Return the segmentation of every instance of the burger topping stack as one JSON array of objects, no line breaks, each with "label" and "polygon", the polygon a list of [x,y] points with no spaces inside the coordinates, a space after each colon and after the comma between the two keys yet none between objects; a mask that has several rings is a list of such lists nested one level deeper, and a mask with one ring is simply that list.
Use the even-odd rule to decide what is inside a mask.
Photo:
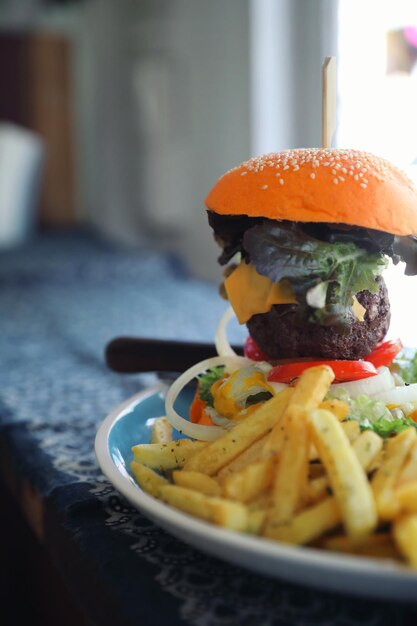
[{"label": "burger topping stack", "polygon": [[328,149],[302,149],[282,152],[252,159],[226,173],[213,188],[206,201],[209,212],[209,222],[222,249],[220,263],[227,266],[224,293],[231,304],[240,323],[246,323],[250,334],[262,351],[272,359],[307,357],[342,359],[359,359],[364,357],[386,336],[390,319],[389,299],[381,274],[390,257],[394,263],[405,261],[407,275],[417,274],[417,241],[413,234],[417,229],[417,192],[408,178],[385,160],[360,151]]}]

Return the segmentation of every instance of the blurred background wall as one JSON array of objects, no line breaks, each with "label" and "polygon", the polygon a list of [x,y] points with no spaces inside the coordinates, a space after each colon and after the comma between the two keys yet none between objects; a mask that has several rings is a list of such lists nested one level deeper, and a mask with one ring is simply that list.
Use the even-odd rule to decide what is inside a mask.
[{"label": "blurred background wall", "polygon": [[[206,224],[203,199],[218,177],[226,170],[255,153],[299,145],[316,145],[320,137],[320,68],[323,54],[336,51],[322,33],[335,31],[323,25],[333,21],[332,0],[213,0],[209,2],[190,0],[79,0],[75,2],[0,1],[0,24],[1,92],[12,86],[12,95],[0,105],[0,117],[24,125],[40,133],[47,143],[46,178],[43,187],[39,219],[42,224],[61,225],[87,221],[115,239],[131,243],[146,241],[178,251],[197,273],[208,278],[217,277],[217,250]],[[306,88],[311,92],[307,101],[302,94]]]},{"label": "blurred background wall", "polygon": [[[321,130],[321,65],[326,54],[339,56],[339,126],[337,144],[373,149],[412,165],[415,127],[417,37],[413,39],[417,18],[415,1],[357,0],[107,0],[0,0],[0,122],[11,122],[35,132],[45,144],[45,165],[36,225],[47,228],[88,225],[119,242],[135,245],[144,243],[177,252],[199,276],[215,280],[220,274],[216,264],[217,249],[205,221],[204,198],[222,172],[254,154],[293,147],[320,145]],[[394,92],[392,78],[401,90],[401,99],[383,97]],[[408,107],[400,117],[392,110],[406,100]],[[381,141],[381,128],[390,127],[389,141]]]}]

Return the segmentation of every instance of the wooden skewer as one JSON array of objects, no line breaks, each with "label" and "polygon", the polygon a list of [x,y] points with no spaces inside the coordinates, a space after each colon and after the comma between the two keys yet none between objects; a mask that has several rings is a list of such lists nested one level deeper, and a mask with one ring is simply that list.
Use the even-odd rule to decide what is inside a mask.
[{"label": "wooden skewer", "polygon": [[329,148],[332,146],[332,142],[336,126],[336,57],[326,57],[322,67],[322,147]]}]

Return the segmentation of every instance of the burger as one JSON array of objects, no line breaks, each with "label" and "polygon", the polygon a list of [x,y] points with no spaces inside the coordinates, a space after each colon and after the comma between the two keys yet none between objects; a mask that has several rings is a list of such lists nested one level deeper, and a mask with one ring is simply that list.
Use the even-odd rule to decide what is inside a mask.
[{"label": "burger", "polygon": [[390,325],[390,304],[383,274],[390,258],[394,264],[404,261],[406,275],[417,275],[417,189],[405,174],[385,160],[366,152],[347,149],[315,149],[288,150],[253,158],[225,173],[212,188],[206,199],[209,223],[222,250],[218,261],[225,269],[221,292],[230,303],[239,322],[246,325],[249,333],[245,354],[271,361],[315,359],[345,360],[362,360],[382,342]]},{"label": "burger", "polygon": [[[192,366],[175,381],[167,394],[166,413],[174,427],[194,438],[210,440],[221,436],[224,428],[231,428],[289,385],[294,385],[303,372],[316,364],[327,365],[333,370],[334,381],[329,391],[329,398],[341,400],[348,406],[347,420],[357,420],[361,429],[371,429],[382,437],[391,436],[410,426],[417,427],[417,355],[404,351],[400,338],[386,339],[390,321],[390,304],[383,273],[389,262],[403,264],[406,275],[417,275],[417,189],[405,174],[384,159],[362,151],[318,148],[289,150],[253,158],[225,173],[212,188],[206,199],[209,223],[221,248],[219,262],[225,268],[221,291],[231,306],[218,325],[215,342],[218,355]],[[244,346],[244,356],[239,356],[228,343],[225,326],[233,311],[240,324],[246,325],[249,335]],[[187,420],[174,409],[176,398],[197,377],[197,384]]]}]

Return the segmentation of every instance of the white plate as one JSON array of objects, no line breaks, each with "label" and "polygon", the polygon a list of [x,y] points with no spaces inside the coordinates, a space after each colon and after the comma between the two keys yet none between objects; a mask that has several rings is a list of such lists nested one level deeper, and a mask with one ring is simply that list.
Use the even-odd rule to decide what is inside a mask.
[{"label": "white plate", "polygon": [[[211,555],[266,575],[323,589],[366,596],[380,597],[384,599],[417,601],[417,573],[393,561],[337,554],[306,547],[295,547],[226,530],[206,523],[176,510],[146,494],[135,482],[130,472],[130,463],[133,457],[130,447],[138,443],[149,443],[150,431],[149,418],[160,416],[164,413],[163,387],[155,387],[135,395],[109,414],[98,430],[95,443],[96,456],[103,472],[118,491],[124,495],[132,505],[157,524],[187,543]],[[180,398],[180,410],[187,410],[190,400],[190,396]]]}]

